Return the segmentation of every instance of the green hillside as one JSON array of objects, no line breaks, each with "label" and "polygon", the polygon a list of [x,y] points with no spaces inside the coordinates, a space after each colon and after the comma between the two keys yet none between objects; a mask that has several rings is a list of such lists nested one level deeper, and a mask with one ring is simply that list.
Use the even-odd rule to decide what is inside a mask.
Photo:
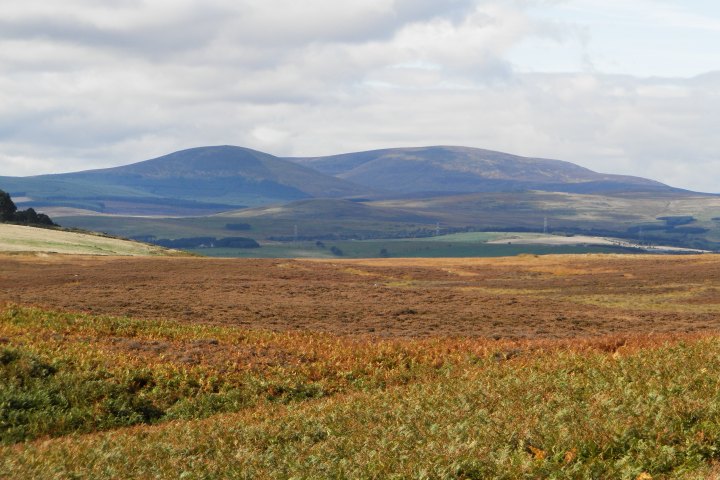
[{"label": "green hillside", "polygon": [[94,216],[90,215],[58,217],[64,225],[129,237],[144,237],[173,238],[207,236],[221,237],[234,236],[237,232],[233,225],[247,225],[247,229],[242,231],[242,235],[259,240],[276,239],[292,240],[296,237],[316,239],[330,237],[355,238],[375,238],[412,236],[414,232],[435,228],[435,216],[422,215],[410,210],[383,207],[340,199],[310,199],[271,206],[242,209],[209,216],[181,218],[151,218],[128,216]]}]

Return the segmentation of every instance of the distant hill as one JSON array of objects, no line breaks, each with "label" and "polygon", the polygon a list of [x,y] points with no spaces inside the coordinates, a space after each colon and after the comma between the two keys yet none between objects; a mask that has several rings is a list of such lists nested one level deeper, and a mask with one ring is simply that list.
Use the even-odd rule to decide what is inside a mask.
[{"label": "distant hill", "polygon": [[281,158],[251,149],[232,146],[211,146],[188,149],[129,165],[72,173],[26,177],[0,177],[0,188],[10,194],[17,207],[47,213],[64,226],[106,232],[118,236],[141,239],[220,238],[237,237],[237,226],[242,226],[242,236],[265,242],[414,238],[443,233],[474,231],[540,232],[546,229],[554,233],[611,236],[641,242],[714,250],[720,248],[720,195],[703,194],[677,189],[649,179],[600,173],[563,161],[524,157],[474,148],[447,146],[387,149],[311,158]]},{"label": "distant hill", "polygon": [[27,177],[0,177],[0,186],[22,200],[17,205],[66,207],[90,210],[98,212],[146,215],[201,215],[248,206],[281,203],[305,198],[322,197],[345,197],[367,193],[367,188],[356,186],[349,182],[265,153],[245,148],[230,146],[216,146],[188,149],[157,158],[125,166],[73,173]]},{"label": "distant hill", "polygon": [[[439,198],[456,195],[490,193],[510,193],[536,191],[607,195],[643,194],[684,196],[691,193],[643,178],[598,173],[568,162],[536,158],[529,158],[474,148],[446,146],[388,149],[312,158],[280,158],[263,152],[235,146],[212,146],[194,148],[125,166],[72,173],[26,177],[0,177],[0,187],[11,194],[20,208],[30,207],[58,216],[112,214],[116,215],[198,217],[247,208],[273,206],[270,211],[307,218],[312,221],[320,217],[350,220],[376,217],[382,221],[404,221],[414,215],[410,222],[428,220],[427,216],[404,209],[390,211],[368,206],[366,201]],[[459,214],[451,204],[443,218]],[[258,209],[250,213],[272,218]],[[322,199],[335,199],[339,202],[323,202]]]},{"label": "distant hill", "polygon": [[437,195],[441,194],[535,190],[582,193],[597,193],[637,191],[656,191],[677,190],[655,181],[637,177],[603,174],[564,161],[524,157],[482,149],[452,146],[435,146],[429,147],[387,149],[320,157],[289,159],[299,164],[313,168],[320,172],[370,188],[402,194]]}]

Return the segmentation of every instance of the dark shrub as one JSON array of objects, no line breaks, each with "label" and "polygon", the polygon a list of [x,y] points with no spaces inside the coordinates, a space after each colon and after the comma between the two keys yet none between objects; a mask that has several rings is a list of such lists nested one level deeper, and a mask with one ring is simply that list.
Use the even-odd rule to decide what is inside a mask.
[{"label": "dark shrub", "polygon": [[251,230],[251,225],[246,223],[230,223],[225,225],[225,229],[229,230],[238,231],[244,231]]},{"label": "dark shrub", "polygon": [[667,226],[677,226],[686,225],[694,222],[697,220],[692,216],[664,216],[662,217],[657,217],[658,221],[659,220],[665,221]]},{"label": "dark shrub", "polygon": [[215,242],[217,241],[215,237],[190,237],[188,238],[181,238],[172,240],[170,239],[157,239],[150,242],[151,243],[168,248],[206,248],[214,246]]},{"label": "dark shrub", "polygon": [[218,239],[215,243],[215,247],[226,248],[259,248],[260,246],[254,239],[242,237],[225,237],[227,238]]}]

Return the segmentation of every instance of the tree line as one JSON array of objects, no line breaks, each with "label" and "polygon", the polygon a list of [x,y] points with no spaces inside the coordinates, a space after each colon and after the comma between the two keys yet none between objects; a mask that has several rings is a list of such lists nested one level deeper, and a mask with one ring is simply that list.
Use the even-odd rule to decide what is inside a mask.
[{"label": "tree line", "polygon": [[19,210],[8,193],[0,189],[0,222],[26,225],[57,226],[48,215],[36,212],[32,207],[25,210]]},{"label": "tree line", "polygon": [[257,241],[251,238],[241,237],[227,237],[223,238],[207,237],[195,237],[172,239],[158,239],[153,236],[143,236],[141,237],[133,237],[133,239],[149,243],[168,248],[180,249],[195,248],[259,248],[260,246]]}]

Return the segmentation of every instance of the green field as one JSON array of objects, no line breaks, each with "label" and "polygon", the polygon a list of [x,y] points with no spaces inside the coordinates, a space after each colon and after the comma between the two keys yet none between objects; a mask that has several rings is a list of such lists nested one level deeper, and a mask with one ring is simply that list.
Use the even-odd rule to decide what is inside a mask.
[{"label": "green field", "polygon": [[[252,221],[252,229],[247,231],[232,231],[225,228],[227,224],[243,220],[232,217],[208,217],[165,219],[122,217],[73,217],[71,224],[83,228],[125,236],[144,235],[154,235],[160,238],[214,236],[218,238],[239,235],[259,239],[262,247],[258,249],[243,249],[205,248],[188,250],[203,256],[247,258],[329,258],[338,257],[329,250],[334,246],[342,250],[344,258],[404,257],[492,257],[528,254],[615,253],[629,250],[614,247],[592,246],[558,246],[485,244],[485,242],[512,236],[538,236],[534,234],[495,232],[473,232],[406,239],[345,240],[341,241],[323,240],[324,248],[317,245],[316,241],[280,242],[263,241],[266,232],[270,232],[285,238],[292,238],[295,224],[288,220],[261,219]],[[299,235],[323,234],[328,231],[343,234],[383,230],[390,234],[402,232],[403,224],[371,224],[360,222],[348,222],[343,226],[334,226],[335,230],[326,230],[327,226],[317,221],[310,231],[299,230]],[[413,224],[412,228],[416,229],[423,226]],[[433,225],[426,225],[430,231]]]},{"label": "green field", "polygon": [[[595,253],[639,253],[635,250],[608,246],[560,246],[489,244],[478,241],[461,240],[450,234],[447,240],[443,237],[434,237],[422,239],[404,240],[326,241],[322,242],[325,247],[320,247],[314,242],[292,242],[263,244],[260,249],[228,249],[216,248],[190,249],[189,251],[200,255],[214,257],[259,258],[367,258],[386,257],[390,258],[413,257],[439,258],[444,257],[498,257],[525,254],[572,254]],[[481,238],[496,239],[499,234],[469,234],[470,238]],[[342,255],[336,255],[331,250],[333,246],[341,250]]]}]

